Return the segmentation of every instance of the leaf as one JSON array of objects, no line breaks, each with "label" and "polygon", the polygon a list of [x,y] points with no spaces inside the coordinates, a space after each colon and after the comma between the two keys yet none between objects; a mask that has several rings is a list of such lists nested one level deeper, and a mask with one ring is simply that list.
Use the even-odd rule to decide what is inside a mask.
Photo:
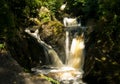
[{"label": "leaf", "polygon": [[0,44],[0,49],[4,48],[4,44]]}]

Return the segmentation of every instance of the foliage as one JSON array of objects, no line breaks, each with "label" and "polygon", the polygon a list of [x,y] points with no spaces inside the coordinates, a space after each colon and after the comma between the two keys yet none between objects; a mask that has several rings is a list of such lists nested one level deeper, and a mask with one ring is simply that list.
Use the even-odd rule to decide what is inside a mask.
[{"label": "foliage", "polygon": [[[86,24],[91,18],[95,20],[95,26],[93,27],[93,31],[89,34],[87,34],[88,38],[86,44],[86,50],[87,54],[86,59],[90,57],[94,57],[96,59],[88,59],[92,62],[93,61],[96,63],[86,65],[86,67],[93,67],[91,72],[89,72],[86,76],[86,81],[90,82],[92,82],[88,80],[96,79],[96,83],[100,84],[104,79],[106,83],[107,84],[108,83],[112,84],[113,83],[117,83],[120,79],[119,75],[120,71],[120,55],[120,8],[119,3],[120,5],[120,0],[66,0],[67,2],[67,6],[64,12],[62,13],[67,13],[72,16],[81,16],[85,18]],[[41,21],[43,22],[47,22],[51,21],[48,25],[50,27],[54,27],[53,31],[55,36],[59,35],[62,31],[61,27],[63,26],[57,22],[52,21],[51,15],[55,17],[56,14],[58,18],[59,17],[58,12],[63,0],[57,1],[59,0],[2,0],[0,4],[0,39],[2,38],[7,39],[4,41],[8,42],[8,44],[10,48],[13,53],[17,52],[16,57],[13,58],[15,58],[24,65],[27,66],[33,63],[34,63],[36,59],[38,62],[37,55],[33,56],[30,54],[26,54],[26,52],[31,52],[31,51],[26,49],[28,48],[33,49],[34,45],[30,45],[33,47],[29,48],[28,44],[33,44],[34,42],[24,40],[28,37],[24,34],[24,31],[25,27],[31,26],[29,22],[29,18],[37,18]],[[43,6],[50,10],[50,14],[42,13],[38,13],[39,11],[38,10]],[[4,45],[0,44],[0,48],[4,47],[2,46]],[[24,43],[26,45],[23,47]],[[36,50],[32,50],[34,51],[36,52]]]},{"label": "foliage", "polygon": [[82,7],[84,6],[85,0],[65,0],[67,1],[66,12],[72,16],[77,17],[77,16],[81,16],[83,14],[83,10]]},{"label": "foliage", "polygon": [[45,76],[45,75],[40,74],[40,78],[41,77],[47,80],[48,81],[49,81],[53,84],[60,84],[58,81],[53,79],[53,78]]},{"label": "foliage", "polygon": [[[91,77],[95,78],[96,82],[99,84],[103,83],[102,81],[104,81],[104,83],[108,84],[118,83],[120,79],[117,74],[119,74],[120,72],[120,61],[119,63],[120,59],[119,55],[120,53],[120,45],[119,41],[120,37],[120,33],[117,32],[120,32],[119,15],[120,15],[119,10],[120,6],[117,5],[120,3],[120,1],[116,0],[112,1],[113,0],[95,0],[96,2],[92,4],[91,0],[86,0],[89,2],[91,2],[90,5],[87,6],[86,4],[86,7],[87,11],[86,11],[89,16],[87,16],[87,20],[88,19],[92,17],[92,18],[96,19],[96,26],[95,24],[93,32],[89,35],[90,39],[88,43],[89,45],[89,50],[91,47],[93,51],[91,52],[94,54],[95,60],[95,64],[93,70],[89,75]],[[98,7],[92,7],[91,5],[95,5]],[[94,10],[94,11],[91,10],[95,9]],[[91,15],[92,13],[93,15],[93,16]],[[118,11],[116,11],[117,9]],[[94,16],[96,17],[93,17]]]},{"label": "foliage", "polygon": [[42,6],[40,9],[40,11],[38,13],[38,17],[41,22],[45,23],[46,22],[51,21],[51,17],[50,10],[45,7]]},{"label": "foliage", "polygon": [[51,21],[48,26],[52,28],[53,28],[53,32],[55,36],[57,36],[62,33],[63,29],[62,27],[64,26],[59,22],[57,21]]},{"label": "foliage", "polygon": [[2,49],[6,46],[4,44],[0,44],[0,49]]},{"label": "foliage", "polygon": [[96,18],[97,16],[97,11],[99,10],[98,7],[98,0],[85,0],[83,9],[84,15],[85,13],[85,18]]}]

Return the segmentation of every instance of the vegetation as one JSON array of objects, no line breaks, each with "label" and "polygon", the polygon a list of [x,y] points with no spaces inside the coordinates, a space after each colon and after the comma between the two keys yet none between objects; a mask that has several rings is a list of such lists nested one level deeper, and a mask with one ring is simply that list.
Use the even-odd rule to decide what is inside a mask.
[{"label": "vegetation", "polygon": [[[97,84],[105,83],[106,84],[119,84],[120,82],[120,75],[119,77],[120,71],[120,8],[119,3],[120,5],[120,0],[65,0],[67,1],[67,5],[65,10],[64,11],[60,11],[59,9],[63,2],[63,0],[2,0],[0,4],[0,49],[4,47],[5,47],[9,50],[12,55],[21,65],[22,66],[28,69],[38,64],[40,58],[37,56],[44,56],[39,51],[43,52],[42,48],[38,47],[34,40],[27,35],[24,31],[26,27],[30,27],[35,25],[39,25],[40,27],[44,25],[49,25],[46,27],[50,27],[50,28],[54,27],[53,34],[52,33],[51,38],[52,40],[52,36],[59,35],[62,31],[61,26],[62,28],[62,24],[58,21],[66,14],[75,17],[73,16],[81,17],[83,26],[84,25],[88,25],[88,29],[86,32],[86,56],[85,69],[86,75],[85,73],[84,80],[89,84],[93,84],[93,82]],[[41,7],[46,7],[49,11],[49,13],[41,13],[40,10]],[[41,24],[37,24],[32,20],[31,22],[30,18],[37,18],[40,23]],[[2,44],[6,43],[6,45],[5,46]],[[54,42],[49,42],[52,43]]]},{"label": "vegetation", "polygon": [[49,81],[53,84],[60,84],[59,81],[57,81],[51,78],[41,74],[40,73],[39,77],[45,79]]}]

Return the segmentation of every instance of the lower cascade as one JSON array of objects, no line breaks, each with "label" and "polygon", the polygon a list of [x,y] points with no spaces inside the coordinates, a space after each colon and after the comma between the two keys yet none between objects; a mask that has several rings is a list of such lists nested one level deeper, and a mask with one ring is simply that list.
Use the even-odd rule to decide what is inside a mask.
[{"label": "lower cascade", "polygon": [[[46,57],[50,56],[51,57],[52,65],[46,65],[38,67],[35,67],[31,69],[34,72],[40,74],[47,75],[47,76],[52,78],[60,82],[60,84],[87,84],[83,82],[82,79],[84,73],[83,69],[85,56],[85,46],[84,42],[85,38],[84,36],[83,27],[81,25],[80,20],[78,23],[77,20],[74,18],[66,18],[66,16],[63,22],[65,27],[66,27],[65,30],[66,35],[65,46],[65,51],[66,55],[65,58],[66,60],[64,64],[61,59],[60,59],[58,55],[52,47],[53,46],[51,46],[47,44],[43,41],[41,40],[37,29],[33,34],[33,32],[31,33],[29,29],[26,29],[25,32],[27,33],[36,39],[37,39],[38,43],[42,45],[46,53]],[[49,59],[45,59],[48,60],[49,63]],[[70,20],[72,21],[69,21]],[[73,21],[75,22],[72,22]]]}]

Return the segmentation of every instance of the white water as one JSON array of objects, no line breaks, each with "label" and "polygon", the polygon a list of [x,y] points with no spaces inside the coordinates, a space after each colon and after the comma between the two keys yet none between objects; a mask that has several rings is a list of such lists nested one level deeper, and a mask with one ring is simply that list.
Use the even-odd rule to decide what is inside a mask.
[{"label": "white water", "polygon": [[29,29],[27,29],[24,31],[33,37],[37,39],[38,43],[42,44],[40,45],[44,47],[43,48],[45,52],[46,59],[48,62],[48,64],[50,60],[47,58],[51,58],[52,65],[51,63],[51,65],[55,67],[59,67],[63,66],[63,64],[58,55],[52,47],[53,46],[51,46],[47,44],[43,41],[41,40],[39,35],[38,34],[38,29],[33,33],[31,33]]},{"label": "white water", "polygon": [[[82,32],[83,28],[82,26],[81,28],[81,21],[77,22],[77,18],[69,18],[65,17],[63,20],[64,26],[67,28],[66,33],[66,38],[65,42],[66,48],[65,46],[66,56],[66,65],[70,67],[74,68],[78,70],[83,70],[83,68],[82,68],[84,64],[84,56],[85,58],[84,54],[85,56],[84,51],[85,46],[84,41],[84,33],[80,34],[79,35],[80,31],[80,28]],[[73,36],[71,36],[71,32],[73,32],[74,30]],[[74,37],[71,39],[69,38]]]},{"label": "white water", "polygon": [[[38,73],[45,74],[54,74],[55,79],[63,82],[61,83],[63,84],[84,84],[81,79],[82,79],[83,73],[84,57],[85,57],[84,50],[85,46],[84,42],[84,38],[83,34],[81,35],[77,35],[73,38],[70,40],[70,32],[69,30],[65,32],[66,34],[65,46],[66,60],[65,64],[63,64],[58,55],[52,47],[41,40],[39,35],[38,34],[38,30],[37,30],[33,33],[32,33],[28,30],[26,28],[25,32],[26,32],[38,40],[38,44],[39,43],[45,48],[43,49],[47,52],[46,54],[46,58],[48,55],[52,59],[52,63],[54,63],[50,67],[46,69],[47,68],[32,68],[32,71],[34,71]],[[70,41],[73,41],[71,43],[70,45]],[[49,59],[45,59],[48,60],[49,62]],[[70,26],[69,24],[68,26]],[[72,83],[71,82],[72,79]]]},{"label": "white water", "polygon": [[68,66],[72,67],[78,70],[83,70],[84,60],[85,55],[84,57],[85,54],[84,53],[85,44],[84,43],[84,37],[81,35],[77,36],[76,37],[72,39],[72,44],[71,45],[69,58],[68,62]]},{"label": "white water", "polygon": [[69,33],[70,32],[66,31],[66,41],[65,39],[66,47],[65,49],[66,53],[66,64],[68,64],[69,52]]}]

